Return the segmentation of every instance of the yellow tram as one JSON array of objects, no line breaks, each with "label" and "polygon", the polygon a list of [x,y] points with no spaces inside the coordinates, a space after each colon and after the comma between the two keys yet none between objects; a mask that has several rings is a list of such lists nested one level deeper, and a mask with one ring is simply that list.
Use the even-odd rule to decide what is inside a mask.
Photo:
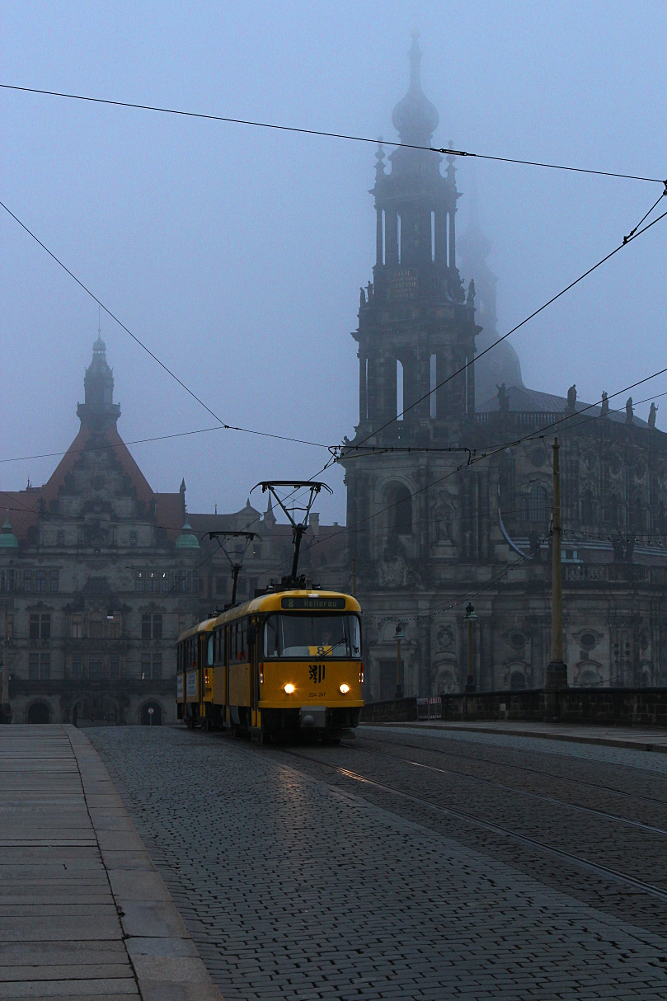
[{"label": "yellow tram", "polygon": [[262,741],[273,737],[311,731],[325,739],[338,740],[343,732],[358,725],[362,704],[363,665],[361,647],[360,607],[354,596],[319,590],[296,589],[270,592],[197,624],[180,635],[177,642],[177,718],[184,719],[189,727],[228,728],[236,734],[245,733]]}]

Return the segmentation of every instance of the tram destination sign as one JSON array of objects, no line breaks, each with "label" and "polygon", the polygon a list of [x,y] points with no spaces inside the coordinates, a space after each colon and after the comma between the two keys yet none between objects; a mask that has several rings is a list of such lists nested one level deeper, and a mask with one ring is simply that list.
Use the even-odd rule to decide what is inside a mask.
[{"label": "tram destination sign", "polygon": [[308,597],[286,597],[281,599],[281,608],[286,609],[333,610],[338,610],[345,609],[345,599],[340,597],[333,597],[329,598],[321,597],[314,598]]}]

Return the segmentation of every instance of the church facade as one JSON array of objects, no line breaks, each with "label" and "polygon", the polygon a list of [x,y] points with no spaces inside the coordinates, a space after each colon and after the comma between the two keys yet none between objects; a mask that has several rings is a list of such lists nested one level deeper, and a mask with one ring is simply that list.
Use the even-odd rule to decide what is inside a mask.
[{"label": "church facade", "polygon": [[[589,687],[667,685],[665,621],[667,474],[667,436],[655,428],[655,408],[648,424],[635,417],[630,400],[618,414],[604,397],[602,406],[588,407],[577,400],[574,386],[563,399],[525,388],[517,355],[506,341],[473,363],[475,356],[496,342],[495,278],[485,261],[489,251],[474,210],[460,252],[457,245],[455,157],[432,152],[398,146],[390,156],[390,172],[379,145],[373,194],[377,219],[376,257],[372,281],[361,291],[358,329],[354,332],[359,358],[359,424],[341,453],[347,481],[349,561],[365,616],[366,698],[373,701],[394,698],[397,680],[397,627],[402,635],[400,681],[405,695],[422,696],[463,690],[468,670],[468,604],[473,604],[473,673],[478,691],[542,687],[550,655],[552,447],[555,434],[560,442],[562,500],[565,657],[569,684]],[[401,143],[429,147],[439,116],[421,89],[419,48],[415,38],[410,55],[411,87],[392,115]]]}]

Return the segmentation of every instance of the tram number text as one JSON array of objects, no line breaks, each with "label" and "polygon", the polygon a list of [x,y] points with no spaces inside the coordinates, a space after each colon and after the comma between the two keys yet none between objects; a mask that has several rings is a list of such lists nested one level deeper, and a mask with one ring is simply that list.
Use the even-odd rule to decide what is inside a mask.
[{"label": "tram number text", "polygon": [[309,679],[314,683],[321,684],[325,678],[326,665],[322,664],[309,666]]}]

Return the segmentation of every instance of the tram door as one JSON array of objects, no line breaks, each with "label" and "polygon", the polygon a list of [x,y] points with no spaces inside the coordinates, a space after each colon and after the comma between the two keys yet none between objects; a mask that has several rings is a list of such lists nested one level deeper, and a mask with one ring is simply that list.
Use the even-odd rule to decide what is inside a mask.
[{"label": "tram door", "polygon": [[247,635],[250,682],[251,726],[261,726],[261,721],[260,714],[258,710],[259,692],[259,679],[257,631],[257,620],[253,618],[248,620]]}]

